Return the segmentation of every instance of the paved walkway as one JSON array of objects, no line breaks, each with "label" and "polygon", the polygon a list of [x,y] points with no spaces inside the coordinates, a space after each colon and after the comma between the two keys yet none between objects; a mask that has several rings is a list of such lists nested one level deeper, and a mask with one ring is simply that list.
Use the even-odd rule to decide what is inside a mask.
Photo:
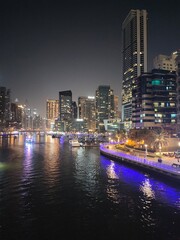
[{"label": "paved walkway", "polygon": [[[172,165],[173,163],[180,164],[180,162],[178,162],[179,160],[173,156],[174,157],[166,156],[162,154],[161,157],[163,163],[165,164]],[[157,155],[153,157],[152,157],[148,155],[147,156],[146,158],[145,154],[141,153],[135,151],[135,153],[133,155],[145,158],[148,160],[150,160],[156,162],[158,161],[159,156]]]},{"label": "paved walkway", "polygon": [[[174,165],[178,163],[170,161],[168,157],[163,159],[162,158],[162,162],[159,162],[157,157],[156,159],[155,157],[151,159],[149,158],[145,158],[142,156],[138,156],[135,151],[133,155],[132,152],[126,152],[121,150],[117,150],[114,145],[110,144],[108,144],[102,145],[104,144],[100,145],[100,152],[106,156],[113,159],[117,159],[119,161],[124,161],[137,166],[142,167],[149,170],[162,174],[175,179],[179,181],[180,179],[180,172],[179,163],[178,165]],[[174,164],[173,166],[171,165]]]},{"label": "paved walkway", "polygon": [[[158,155],[154,156],[154,157],[148,155],[148,153],[146,157],[145,152],[136,150],[132,149],[134,150],[131,150],[131,152],[126,152],[125,150],[124,153],[136,156],[141,158],[145,158],[146,159],[154,162],[158,162],[159,155],[158,157]],[[161,160],[162,158],[162,163],[169,165],[172,165],[173,163],[178,164],[180,164],[180,159],[178,159],[173,156],[173,157],[168,156],[164,156],[162,153]],[[114,145],[111,145],[110,143],[109,148],[110,148],[117,151],[122,152],[124,152],[121,150],[117,150]]]}]

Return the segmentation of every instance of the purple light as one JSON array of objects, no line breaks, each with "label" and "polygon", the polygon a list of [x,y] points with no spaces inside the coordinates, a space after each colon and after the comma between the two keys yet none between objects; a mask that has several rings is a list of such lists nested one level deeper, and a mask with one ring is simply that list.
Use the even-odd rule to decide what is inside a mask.
[{"label": "purple light", "polygon": [[[135,190],[135,189],[144,195],[147,200],[153,200],[153,199],[157,201],[166,203],[169,205],[174,206],[178,208],[180,208],[180,189],[179,191],[171,186],[170,186],[165,183],[155,179],[144,173],[139,171],[132,168],[128,168],[128,167],[118,162],[113,161],[113,170],[115,178],[126,184],[131,187]],[[112,165],[112,160],[109,160],[109,158],[101,155],[101,158],[100,158],[102,166],[106,171],[107,175],[111,165]],[[110,175],[107,177],[114,180],[114,176],[112,179]]]},{"label": "purple light", "polygon": [[174,173],[178,176],[180,177],[180,170],[177,169],[179,168],[175,168],[169,165],[164,164],[160,163],[156,162],[158,163],[145,159],[132,155],[118,151],[109,148],[112,146],[110,144],[106,145],[101,144],[100,146],[100,150],[103,152],[110,154],[115,157],[118,157],[122,159],[125,159],[126,161],[136,165],[138,164],[145,167],[149,166],[153,167],[150,169],[157,169],[162,170],[168,173]]}]

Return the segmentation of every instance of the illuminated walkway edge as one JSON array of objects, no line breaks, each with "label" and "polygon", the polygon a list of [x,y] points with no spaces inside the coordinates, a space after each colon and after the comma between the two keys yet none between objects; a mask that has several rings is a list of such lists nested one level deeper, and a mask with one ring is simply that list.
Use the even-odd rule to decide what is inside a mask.
[{"label": "illuminated walkway edge", "polygon": [[[137,167],[143,168],[149,171],[154,171],[152,172],[158,173],[167,177],[169,177],[179,181],[180,183],[180,168],[176,168],[166,164],[155,162],[145,159],[135,156],[128,154],[123,152],[117,151],[114,149],[110,149],[111,145],[109,144],[101,144],[100,147],[100,153],[105,156],[110,158],[110,159],[119,161],[120,162],[127,162],[125,163],[131,164]],[[109,149],[108,147],[109,145]]]}]

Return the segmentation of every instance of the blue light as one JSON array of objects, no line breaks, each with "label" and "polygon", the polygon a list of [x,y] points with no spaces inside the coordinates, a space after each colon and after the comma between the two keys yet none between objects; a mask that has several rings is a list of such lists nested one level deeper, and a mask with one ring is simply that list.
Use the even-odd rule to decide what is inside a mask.
[{"label": "blue light", "polygon": [[[178,190],[170,186],[165,183],[155,179],[150,175],[126,166],[120,163],[116,162],[113,161],[113,170],[115,178],[128,185],[135,190],[142,194],[149,200],[154,200],[165,203],[171,206],[176,206],[174,207],[180,208],[180,190]],[[110,167],[112,163],[112,160],[111,160],[106,157],[101,155],[100,159],[101,161],[102,166],[106,171],[107,175],[110,179],[111,177],[108,173]]]}]

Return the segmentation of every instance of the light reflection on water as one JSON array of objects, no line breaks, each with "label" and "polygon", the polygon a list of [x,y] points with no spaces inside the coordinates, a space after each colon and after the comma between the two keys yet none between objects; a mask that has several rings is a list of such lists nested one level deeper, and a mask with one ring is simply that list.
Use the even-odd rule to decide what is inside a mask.
[{"label": "light reflection on water", "polygon": [[147,197],[149,199],[155,199],[155,194],[153,190],[152,189],[152,185],[150,183],[149,179],[145,179],[143,183],[142,181],[142,185],[140,187],[141,192],[142,191],[146,198]]},{"label": "light reflection on water", "polygon": [[[101,162],[103,167],[106,171],[107,176],[109,180],[107,184],[107,194],[110,200],[115,203],[124,204],[124,207],[128,206],[127,214],[129,215],[129,218],[136,219],[138,218],[141,223],[142,228],[148,232],[154,234],[156,227],[159,223],[160,211],[161,208],[167,208],[168,205],[174,208],[174,213],[180,220],[180,189],[176,186],[174,187],[147,175],[143,172],[132,169],[134,168],[129,168],[119,163],[113,161],[101,155]],[[129,194],[132,191],[134,191],[134,195]],[[117,178],[120,181],[117,185]],[[157,212],[159,208],[159,214]],[[125,188],[125,193],[123,192]],[[138,190],[138,195],[136,194]]]},{"label": "light reflection on water", "polygon": [[158,201],[162,201],[165,203],[179,208],[180,195],[180,191],[177,187],[177,189],[171,185],[169,185],[157,179],[153,178],[149,178],[148,175],[143,172],[135,170],[136,169],[126,167],[126,166],[120,164],[115,162],[112,165],[112,161],[111,161],[106,158],[102,156],[102,163],[103,167],[105,167],[107,172],[107,176],[109,176],[109,169],[112,169],[112,166],[113,166],[113,175],[115,175],[117,179],[117,177],[122,181],[128,184],[129,186],[134,187],[140,190],[143,194],[145,198],[146,199],[151,200],[155,199]]},{"label": "light reflection on water", "polygon": [[[31,144],[25,143],[23,134],[15,140],[1,140],[0,151],[0,193],[2,197],[0,199],[0,209],[3,222],[0,222],[1,227],[6,225],[3,240],[8,239],[8,231],[17,236],[25,235],[24,239],[42,239],[49,238],[53,235],[52,231],[57,233],[60,239],[62,229],[68,229],[69,225],[73,226],[74,232],[78,231],[78,239],[84,239],[88,232],[92,239],[96,239],[97,234],[105,239],[107,237],[125,234],[127,238],[121,239],[148,239],[147,234],[151,234],[149,239],[157,239],[158,233],[164,237],[160,239],[171,239],[175,240],[179,233],[178,222],[180,211],[180,189],[175,185],[164,182],[142,172],[113,161],[99,154],[99,148],[72,148],[62,139],[54,139],[50,136],[34,136],[35,141]],[[38,238],[38,231],[43,225],[43,230],[41,234],[41,238]],[[125,229],[127,225],[130,225],[133,233]],[[167,232],[170,238],[165,238]],[[72,231],[66,231],[68,235]],[[25,233],[29,232],[29,238]],[[13,166],[8,168],[4,166]]]}]

